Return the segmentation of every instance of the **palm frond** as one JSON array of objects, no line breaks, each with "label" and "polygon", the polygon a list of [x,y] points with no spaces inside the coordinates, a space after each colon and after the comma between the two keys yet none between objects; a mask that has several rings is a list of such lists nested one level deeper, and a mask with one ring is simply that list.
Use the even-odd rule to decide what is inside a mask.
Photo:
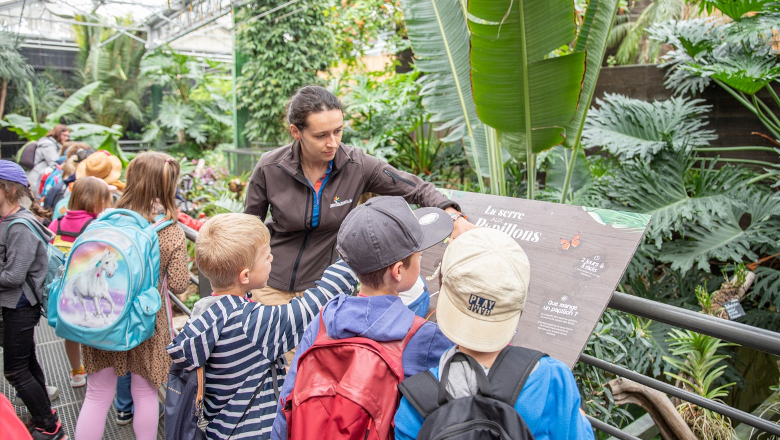
[{"label": "palm frond", "polygon": [[706,146],[716,138],[713,131],[704,129],[707,123],[703,116],[711,107],[701,104],[704,100],[673,97],[665,101],[655,101],[650,103],[616,94],[606,94],[603,100],[597,100],[598,108],[590,109],[582,137],[582,143],[586,148],[603,147],[612,154],[622,159],[629,159],[637,157],[642,160],[648,160],[667,147],[673,151],[690,151],[694,148]]}]

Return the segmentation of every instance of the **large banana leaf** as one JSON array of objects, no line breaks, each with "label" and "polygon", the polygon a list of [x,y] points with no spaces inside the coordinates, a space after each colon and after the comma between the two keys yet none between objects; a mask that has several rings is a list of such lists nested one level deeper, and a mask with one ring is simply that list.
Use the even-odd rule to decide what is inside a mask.
[{"label": "large banana leaf", "polygon": [[101,82],[100,81],[96,81],[81,88],[72,94],[62,103],[58,109],[46,117],[46,124],[52,126],[59,124],[60,118],[65,115],[69,114],[84,103],[89,96],[100,86]]},{"label": "large banana leaf", "polygon": [[564,142],[564,128],[572,119],[576,111],[585,67],[585,54],[581,52],[554,58],[545,58],[551,51],[574,40],[575,30],[573,3],[569,0],[469,0],[468,11],[470,15],[472,82],[474,99],[480,120],[502,132],[516,132],[522,147],[509,150],[515,155],[524,150],[526,158]]},{"label": "large banana leaf", "polygon": [[566,127],[566,139],[564,145],[568,148],[573,148],[579,143],[588,109],[591,103],[607,46],[606,42],[612,26],[618,7],[619,0],[589,0],[582,26],[575,45],[575,52],[586,51],[586,61],[584,77],[582,83],[582,90],[575,115],[571,121]]},{"label": "large banana leaf", "polygon": [[459,0],[401,0],[407,31],[417,60],[416,67],[427,74],[421,79],[422,87],[423,104],[432,115],[431,121],[438,124],[437,130],[449,130],[448,134],[443,140],[448,142],[463,140],[466,153],[472,166],[480,176],[489,176],[489,159],[485,127],[478,118],[472,95],[470,75],[469,46],[469,31],[465,12]]},{"label": "large banana leaf", "polygon": [[35,141],[45,136],[48,131],[48,129],[33,121],[30,117],[14,114],[5,115],[5,119],[8,124],[6,128],[29,141]]}]

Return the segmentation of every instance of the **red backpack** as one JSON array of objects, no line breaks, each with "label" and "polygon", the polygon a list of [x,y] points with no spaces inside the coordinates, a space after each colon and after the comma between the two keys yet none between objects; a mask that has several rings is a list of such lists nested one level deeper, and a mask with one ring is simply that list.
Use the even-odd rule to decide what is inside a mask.
[{"label": "red backpack", "polygon": [[299,358],[297,374],[293,390],[283,403],[284,412],[287,422],[287,438],[298,440],[317,438],[337,439],[376,440],[392,439],[394,434],[393,421],[400,399],[397,386],[404,378],[402,362],[403,350],[411,338],[426,321],[416,315],[410,329],[402,341],[378,342],[367,338],[357,337],[342,339],[330,339],[321,312],[319,332],[313,345]]}]

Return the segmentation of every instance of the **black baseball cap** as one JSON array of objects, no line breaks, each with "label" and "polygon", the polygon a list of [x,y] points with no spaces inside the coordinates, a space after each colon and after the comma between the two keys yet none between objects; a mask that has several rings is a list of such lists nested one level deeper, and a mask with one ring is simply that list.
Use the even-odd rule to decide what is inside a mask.
[{"label": "black baseball cap", "polygon": [[394,196],[383,196],[373,198],[351,211],[342,223],[338,233],[336,248],[340,255],[357,274],[365,274],[387,267],[413,254],[438,244],[450,235],[453,229],[453,222],[449,215],[441,209],[432,207],[422,208],[413,211],[402,197]]}]

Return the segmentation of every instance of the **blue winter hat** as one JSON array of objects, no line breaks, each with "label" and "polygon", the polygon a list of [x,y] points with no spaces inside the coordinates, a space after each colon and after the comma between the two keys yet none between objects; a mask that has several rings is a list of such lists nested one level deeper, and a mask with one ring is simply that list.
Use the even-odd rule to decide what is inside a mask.
[{"label": "blue winter hat", "polygon": [[0,160],[0,179],[8,180],[14,182],[21,184],[26,187],[28,186],[28,180],[26,175],[24,171],[21,166],[14,162],[6,160]]}]

